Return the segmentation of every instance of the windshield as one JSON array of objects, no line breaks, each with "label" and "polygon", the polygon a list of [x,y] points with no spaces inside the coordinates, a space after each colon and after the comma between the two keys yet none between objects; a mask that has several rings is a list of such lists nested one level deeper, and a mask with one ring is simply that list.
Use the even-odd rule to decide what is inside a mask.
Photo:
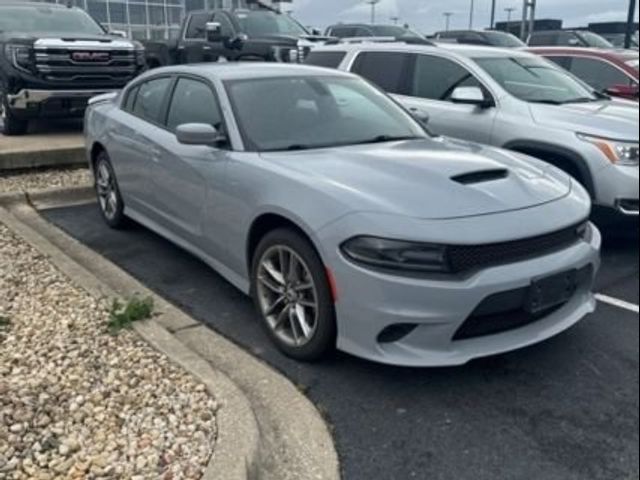
[{"label": "windshield", "polygon": [[526,102],[560,104],[578,102],[594,101],[598,99],[588,87],[563,70],[546,60],[535,57],[501,57],[499,58],[480,58],[474,59],[486,72],[508,92],[512,95]]},{"label": "windshield", "polygon": [[430,137],[420,124],[382,92],[357,78],[315,77],[285,77],[226,81],[225,85],[247,149],[253,151],[273,151],[298,150],[390,141],[395,139],[424,138]]},{"label": "windshield", "polygon": [[251,37],[256,37],[274,35],[284,35],[301,36],[308,35],[307,30],[289,16],[268,11],[252,11],[250,12],[239,12],[236,14],[242,31]]},{"label": "windshield", "polygon": [[484,35],[490,40],[492,45],[500,47],[513,48],[525,47],[527,45],[512,34],[500,32],[484,32]]},{"label": "windshield", "polygon": [[44,32],[66,34],[102,35],[105,33],[101,26],[86,13],[80,9],[51,8],[44,6],[14,6],[4,7],[0,6],[0,31],[16,33],[40,33]]},{"label": "windshield", "polygon": [[372,29],[375,36],[380,37],[410,38],[423,38],[422,36],[415,32],[409,29],[404,28],[399,26],[373,26]]},{"label": "windshield", "polygon": [[614,48],[614,45],[599,35],[592,32],[582,31],[577,33],[587,44],[587,45],[591,47],[609,49]]}]

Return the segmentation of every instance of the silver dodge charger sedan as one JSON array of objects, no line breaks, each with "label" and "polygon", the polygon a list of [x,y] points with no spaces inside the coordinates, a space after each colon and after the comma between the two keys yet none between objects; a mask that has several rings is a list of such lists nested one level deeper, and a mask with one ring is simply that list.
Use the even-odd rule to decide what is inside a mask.
[{"label": "silver dodge charger sedan", "polygon": [[589,221],[590,198],[583,188],[557,168],[516,153],[432,136],[416,112],[407,111],[377,88],[352,74],[306,66],[267,64],[214,64],[163,68],[144,74],[119,93],[93,99],[85,118],[87,150],[102,214],[109,226],[120,229],[130,217],[202,259],[243,292],[251,295],[271,339],[285,354],[300,360],[316,360],[336,347],[354,355],[389,364],[412,366],[455,365],[533,344],[563,332],[594,310],[593,279],[599,267],[600,234]]}]

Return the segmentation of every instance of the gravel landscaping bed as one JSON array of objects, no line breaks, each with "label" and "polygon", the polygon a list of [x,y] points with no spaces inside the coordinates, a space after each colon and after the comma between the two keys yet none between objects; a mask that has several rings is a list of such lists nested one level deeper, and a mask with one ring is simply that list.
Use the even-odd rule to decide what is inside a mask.
[{"label": "gravel landscaping bed", "polygon": [[91,184],[91,177],[88,168],[67,168],[63,169],[43,169],[34,171],[18,172],[0,172],[0,193],[5,193],[13,191],[21,191],[36,190],[59,187],[67,187],[86,186]]},{"label": "gravel landscaping bed", "polygon": [[[107,479],[199,479],[214,452],[218,404],[198,382],[144,342],[130,329],[113,336],[108,333],[110,301],[95,299],[60,273],[50,261],[0,223],[0,480]],[[86,170],[42,172],[33,177],[9,178],[12,189],[40,188],[85,181]],[[9,190],[5,177],[0,179],[0,192]]]}]

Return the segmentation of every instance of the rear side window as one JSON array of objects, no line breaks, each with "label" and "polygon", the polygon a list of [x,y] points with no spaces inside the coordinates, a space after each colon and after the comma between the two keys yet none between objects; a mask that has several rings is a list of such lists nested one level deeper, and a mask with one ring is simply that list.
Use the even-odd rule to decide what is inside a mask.
[{"label": "rear side window", "polygon": [[134,107],[137,96],[139,90],[139,86],[137,86],[132,89],[128,93],[122,108],[127,111],[129,112],[133,112]]},{"label": "rear side window", "polygon": [[357,58],[351,70],[377,85],[388,93],[403,94],[407,92],[407,79],[408,67],[410,63],[411,54],[406,53],[384,52],[363,52]]},{"label": "rear side window", "polygon": [[306,64],[315,66],[332,68],[337,69],[344,59],[346,55],[346,52],[315,52],[311,51],[305,61]]},{"label": "rear side window", "polygon": [[177,82],[171,102],[167,120],[167,128],[171,131],[175,131],[178,126],[190,123],[201,123],[208,124],[218,129],[222,127],[222,116],[217,99],[210,87],[206,83],[196,80],[186,78],[182,78]]},{"label": "rear side window", "polygon": [[167,77],[148,81],[142,84],[139,88],[133,108],[133,114],[145,120],[155,123],[161,123],[162,119],[163,108],[170,84],[171,84],[171,79]]},{"label": "rear side window", "polygon": [[550,56],[545,58],[553,62],[559,66],[567,70],[570,70],[572,58],[571,57],[561,56]]},{"label": "rear side window", "polygon": [[331,29],[330,35],[334,37],[341,38],[353,37],[355,36],[356,28],[350,27],[336,27]]},{"label": "rear side window", "polygon": [[186,34],[186,38],[191,39],[204,39],[206,31],[206,24],[212,16],[208,13],[200,13],[192,15],[191,19],[190,19]]}]

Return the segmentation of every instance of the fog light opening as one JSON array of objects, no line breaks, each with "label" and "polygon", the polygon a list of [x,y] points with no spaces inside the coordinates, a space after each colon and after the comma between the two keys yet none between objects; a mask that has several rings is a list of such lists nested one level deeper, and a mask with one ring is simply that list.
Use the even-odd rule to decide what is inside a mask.
[{"label": "fog light opening", "polygon": [[386,327],[378,336],[378,343],[383,344],[388,344],[397,342],[408,336],[410,334],[417,328],[418,324],[396,324]]}]

